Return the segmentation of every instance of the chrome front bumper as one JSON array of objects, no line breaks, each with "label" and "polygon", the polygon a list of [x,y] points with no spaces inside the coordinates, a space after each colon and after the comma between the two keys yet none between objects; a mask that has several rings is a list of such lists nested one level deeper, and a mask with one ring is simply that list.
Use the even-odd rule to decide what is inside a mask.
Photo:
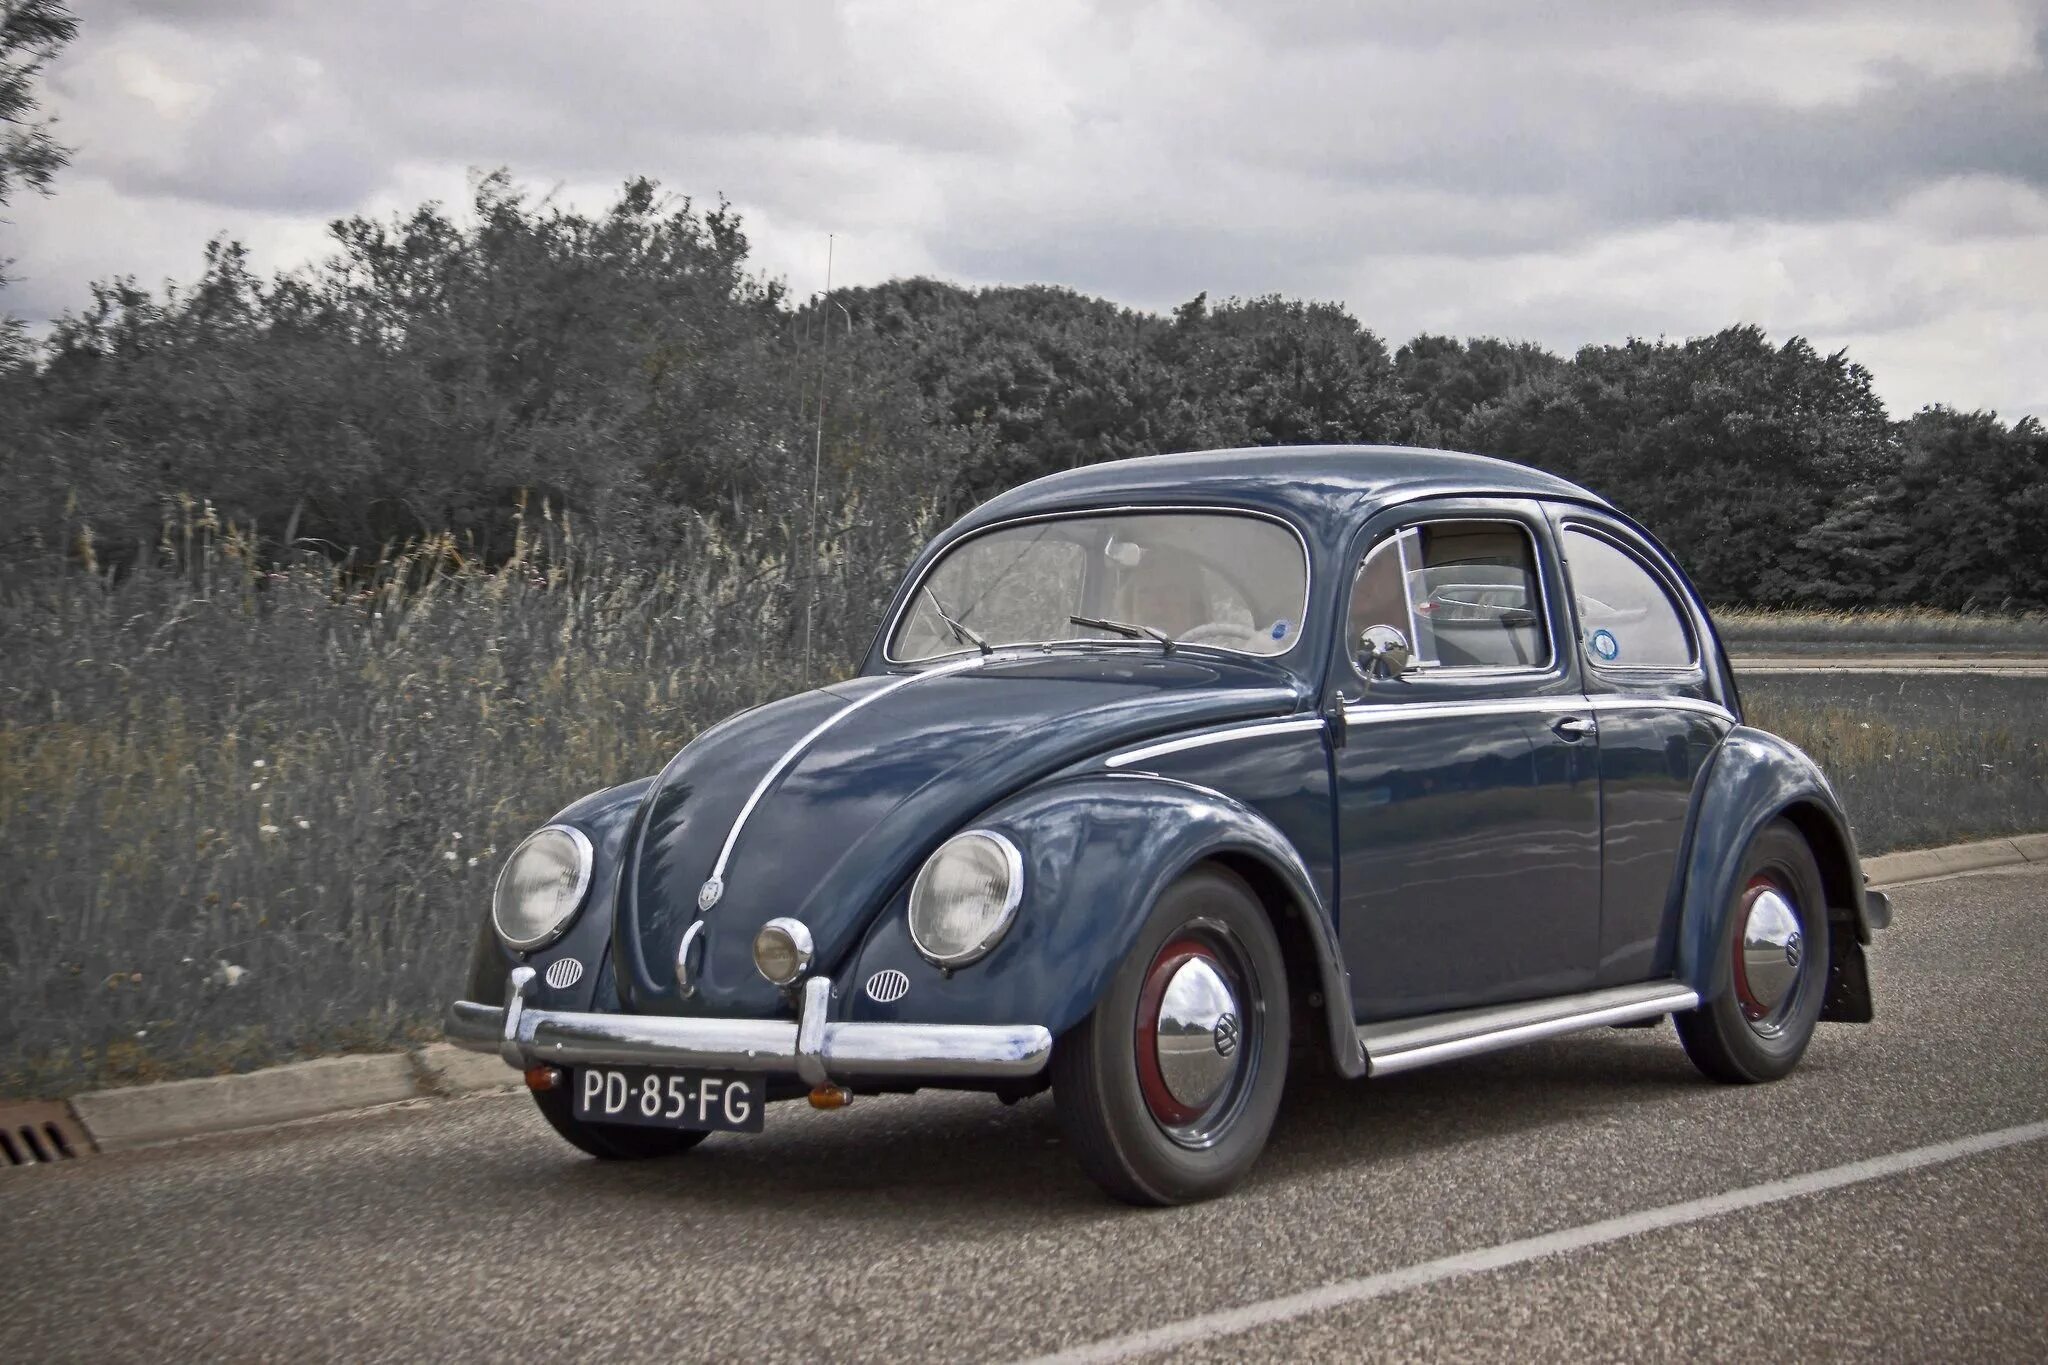
[{"label": "chrome front bumper", "polygon": [[831,979],[813,976],[806,982],[797,1022],[550,1011],[528,1008],[525,994],[536,973],[529,967],[512,970],[504,1007],[458,1000],[448,1010],[444,1025],[449,1041],[473,1050],[498,1053],[510,1066],[521,1069],[544,1064],[650,1065],[795,1074],[814,1087],[854,1080],[999,1080],[1031,1077],[1046,1067],[1052,1044],[1051,1032],[1039,1025],[966,1025],[828,1021]]}]

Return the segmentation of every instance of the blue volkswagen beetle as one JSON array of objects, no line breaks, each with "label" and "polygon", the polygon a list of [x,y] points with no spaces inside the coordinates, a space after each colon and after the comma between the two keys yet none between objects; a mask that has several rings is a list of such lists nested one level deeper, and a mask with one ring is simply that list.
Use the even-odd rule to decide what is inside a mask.
[{"label": "blue volkswagen beetle", "polygon": [[1683,1048],[1715,1081],[1770,1081],[1796,1065],[1819,1022],[1872,1017],[1864,948],[1890,911],[1865,882],[1841,806],[1815,764],[1785,740],[1746,726],[1726,656],[1697,594],[1649,533],[1598,497],[1553,476],[1484,457],[1406,448],[1225,450],[1120,461],[1054,474],[991,500],[940,535],[912,565],[857,676],[739,714],[697,735],[656,776],[586,796],[524,841],[503,867],[448,1034],[522,1070],[546,1121],[584,1152],[619,1160],[678,1153],[718,1130],[759,1130],[769,1103],[946,1086],[1017,1098],[1050,1087],[1073,1151],[1103,1188],[1135,1204],[1171,1204],[1219,1194],[1242,1178],[1264,1147],[1291,1067],[1375,1077],[1581,1029],[1673,1018]]}]

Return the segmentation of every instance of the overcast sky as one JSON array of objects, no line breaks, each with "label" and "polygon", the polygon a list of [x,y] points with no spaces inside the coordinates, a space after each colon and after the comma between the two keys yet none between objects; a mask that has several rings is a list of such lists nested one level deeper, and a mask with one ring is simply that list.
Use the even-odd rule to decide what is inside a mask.
[{"label": "overcast sky", "polygon": [[49,73],[45,104],[79,152],[50,199],[18,195],[0,237],[19,277],[0,304],[34,320],[80,305],[93,278],[191,279],[209,235],[238,236],[271,268],[323,255],[327,219],[465,199],[469,169],[505,166],[533,187],[593,207],[636,173],[707,201],[724,192],[746,215],[761,265],[804,294],[822,284],[826,233],[836,233],[839,282],[921,273],[971,283],[1051,282],[1158,310],[1193,296],[1270,293],[1340,300],[1393,344],[1421,330],[1532,339],[1558,349],[1633,335],[1683,337],[1746,321],[1849,353],[1871,368],[1895,415],[1931,402],[2048,416],[2048,0],[1724,0],[1720,3],[1107,3],[600,4],[263,0],[79,0],[82,34]]}]

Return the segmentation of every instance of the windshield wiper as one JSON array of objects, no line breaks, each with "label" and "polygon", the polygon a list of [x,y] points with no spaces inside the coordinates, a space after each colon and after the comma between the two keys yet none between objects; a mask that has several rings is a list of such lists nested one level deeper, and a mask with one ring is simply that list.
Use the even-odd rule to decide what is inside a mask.
[{"label": "windshield wiper", "polygon": [[995,652],[992,644],[978,632],[952,617],[930,587],[926,585],[923,591],[942,621],[950,628],[959,643],[973,643],[985,657]]},{"label": "windshield wiper", "polygon": [[1071,614],[1067,619],[1072,624],[1106,631],[1132,639],[1150,638],[1161,645],[1164,653],[1170,654],[1174,651],[1176,643],[1172,637],[1153,627],[1104,618],[1091,618]]}]

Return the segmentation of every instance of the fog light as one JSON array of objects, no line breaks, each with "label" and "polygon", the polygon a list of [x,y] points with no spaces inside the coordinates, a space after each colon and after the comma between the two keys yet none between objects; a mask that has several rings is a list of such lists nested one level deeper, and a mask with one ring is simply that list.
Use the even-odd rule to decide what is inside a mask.
[{"label": "fog light", "polygon": [[753,956],[758,970],[770,982],[778,986],[786,986],[796,981],[810,967],[815,947],[810,932],[801,922],[792,918],[778,917],[765,922],[753,941]]},{"label": "fog light", "polygon": [[539,1065],[527,1069],[524,1074],[526,1083],[531,1091],[538,1092],[552,1091],[562,1085],[563,1073],[555,1066]]}]

